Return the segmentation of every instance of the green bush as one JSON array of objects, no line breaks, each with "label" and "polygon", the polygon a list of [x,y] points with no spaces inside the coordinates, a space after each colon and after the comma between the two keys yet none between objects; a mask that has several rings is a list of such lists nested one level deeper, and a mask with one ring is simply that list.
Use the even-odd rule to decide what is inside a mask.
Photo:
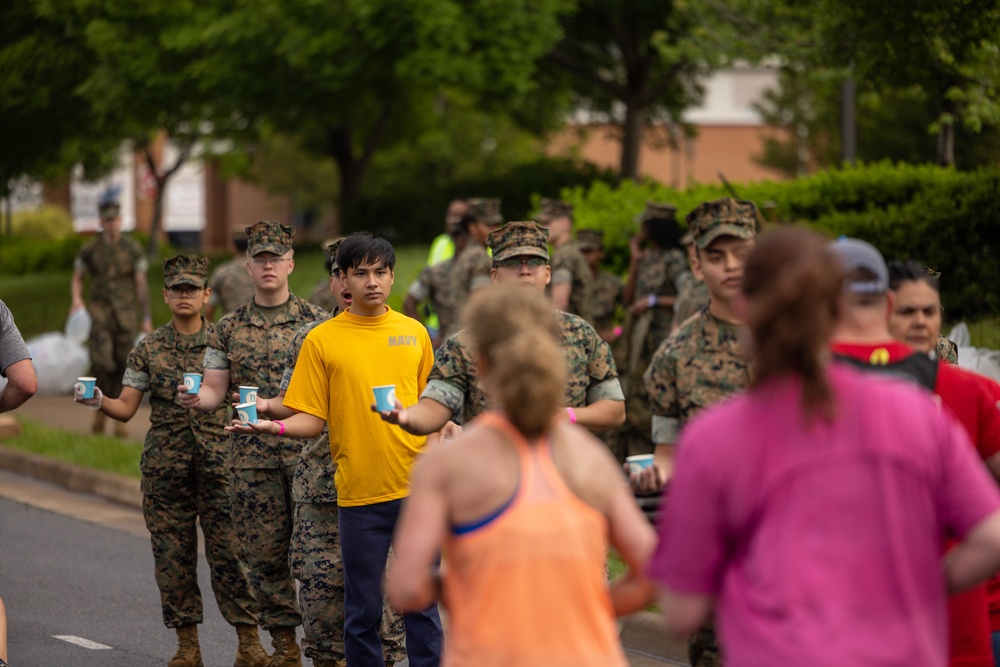
[{"label": "green bush", "polygon": [[83,236],[72,236],[58,240],[49,240],[29,238],[18,236],[4,237],[0,240],[0,275],[13,276],[36,272],[62,271],[71,269],[75,257],[85,240]]},{"label": "green bush", "polygon": [[[879,163],[828,171],[792,181],[734,185],[740,197],[757,202],[771,222],[807,224],[832,236],[847,235],[865,239],[880,249],[887,259],[914,259],[941,272],[942,299],[950,320],[987,316],[1000,312],[1000,265],[996,260],[1000,246],[1000,173],[995,167],[966,172],[934,166]],[[680,220],[701,202],[731,194],[721,185],[697,185],[681,192],[653,182],[637,184],[628,181],[615,189],[604,183],[564,189],[562,196],[576,205],[576,227],[594,227],[605,230],[609,260],[614,267],[623,270],[628,258],[627,241],[637,228],[635,218],[648,199],[675,203]]]},{"label": "green bush", "polygon": [[73,235],[74,231],[72,219],[69,213],[61,207],[52,205],[47,205],[34,210],[15,213],[11,221],[13,234],[25,238],[47,240],[59,240],[67,238]]}]

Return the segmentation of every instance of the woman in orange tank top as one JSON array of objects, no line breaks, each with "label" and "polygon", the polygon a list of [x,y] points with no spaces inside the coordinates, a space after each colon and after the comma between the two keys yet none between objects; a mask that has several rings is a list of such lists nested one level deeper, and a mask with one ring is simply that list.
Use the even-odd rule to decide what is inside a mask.
[{"label": "woman in orange tank top", "polygon": [[[395,560],[387,586],[391,604],[403,610],[425,608],[440,595],[449,615],[444,654],[444,666],[626,666],[614,618],[644,607],[650,588],[642,573],[656,541],[652,530],[637,507],[624,475],[604,444],[566,419],[560,403],[565,375],[559,344],[559,330],[551,304],[538,292],[522,286],[504,286],[476,292],[464,315],[477,355],[478,378],[492,398],[495,407],[468,426],[460,438],[428,448],[413,471],[410,496],[403,509],[394,544]],[[609,542],[627,563],[629,571],[609,589],[604,576]],[[439,579],[433,567],[441,550],[445,564]]]}]

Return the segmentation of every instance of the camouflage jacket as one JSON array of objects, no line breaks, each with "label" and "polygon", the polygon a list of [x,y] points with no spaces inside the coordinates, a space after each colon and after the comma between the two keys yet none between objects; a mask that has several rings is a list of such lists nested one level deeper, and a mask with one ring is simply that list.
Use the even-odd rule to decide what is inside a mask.
[{"label": "camouflage jacket", "polygon": [[316,284],[308,299],[309,302],[319,307],[328,313],[332,312],[337,306],[337,302],[330,288],[329,278],[324,278]]},{"label": "camouflage jacket", "polygon": [[566,242],[554,250],[551,261],[552,285],[571,284],[571,291],[567,312],[580,316],[593,324],[592,303],[592,298],[594,278],[590,267],[581,251],[577,242]]},{"label": "camouflage jacket", "polygon": [[[298,503],[334,503],[337,499],[337,492],[334,478],[337,468],[330,449],[328,431],[325,426],[322,434],[303,445],[300,457],[293,476],[292,499]],[[280,391],[287,391],[302,345],[308,334],[324,320],[319,320],[306,325],[296,333],[288,350],[286,364],[280,386]],[[330,316],[336,316],[335,311]]]},{"label": "camouflage jacket", "polygon": [[255,288],[247,269],[246,258],[233,258],[220,266],[212,273],[207,285],[213,290],[209,300],[210,305],[220,304],[223,314],[228,313],[245,304],[253,298],[255,292]]},{"label": "camouflage jacket", "polygon": [[438,316],[439,328],[441,332],[455,330],[458,326],[458,315],[450,300],[450,275],[454,259],[449,259],[424,268],[409,289],[407,293],[419,302],[430,301],[434,313]]},{"label": "camouflage jacket", "polygon": [[957,344],[939,333],[936,344],[935,351],[937,358],[951,365],[958,366],[958,349]]},{"label": "camouflage jacket", "polygon": [[[328,312],[291,294],[286,308],[270,322],[262,315],[252,300],[223,317],[214,327],[205,358],[205,369],[229,370],[230,374],[230,392],[237,392],[240,385],[256,385],[261,396],[272,397],[277,395],[287,360],[287,353],[296,332],[308,323],[328,318]],[[285,438],[267,435],[250,435],[234,434],[231,463],[234,468],[274,468],[295,463],[306,440]]]},{"label": "camouflage jacket", "polygon": [[89,301],[93,304],[111,308],[124,326],[134,328],[140,316],[138,305],[137,289],[135,277],[137,273],[145,273],[149,266],[142,248],[138,241],[130,237],[120,236],[116,242],[109,243],[100,235],[83,246],[74,263],[74,268],[90,275]]},{"label": "camouflage jacket", "polygon": [[594,326],[599,331],[604,331],[613,328],[618,305],[622,303],[624,284],[620,277],[606,271],[600,271],[594,280],[591,311],[594,318]]},{"label": "camouflage jacket", "polygon": [[[667,250],[651,246],[637,264],[634,288],[634,299],[646,298],[651,294],[659,296],[669,296],[678,295],[683,282],[683,274],[689,270],[688,261],[683,251],[676,249]],[[649,354],[671,333],[674,311],[672,307],[658,307],[650,310],[653,314],[649,336],[647,337]]]},{"label": "camouflage jacket", "polygon": [[[446,299],[457,312],[464,306],[473,290],[491,285],[491,274],[492,262],[486,248],[471,240],[460,254],[453,259],[448,281],[449,285]],[[457,322],[452,330],[443,330],[445,337],[453,334],[458,326]]]},{"label": "camouflage jacket", "polygon": [[201,370],[212,325],[203,319],[201,332],[186,335],[177,333],[172,322],[158,328],[142,339],[130,353],[122,385],[132,387],[141,392],[148,392],[151,409],[150,425],[141,457],[140,468],[143,476],[166,473],[186,474],[196,454],[208,457],[212,468],[221,471],[228,471],[229,434],[223,430],[228,423],[229,409],[227,403],[208,413],[184,409],[177,400],[177,387],[182,381],[185,372],[196,372]]},{"label": "camouflage jacket", "polygon": [[[568,376],[564,401],[565,407],[581,407],[604,399],[625,400],[609,345],[599,337],[595,329],[583,319],[573,314],[557,311],[562,332],[562,350],[567,364]],[[450,408],[456,421],[467,423],[487,409],[489,400],[477,377],[477,371],[467,334],[464,329],[450,338],[436,352],[435,363],[422,396],[430,398]]]},{"label": "camouflage jacket", "polygon": [[709,305],[710,293],[705,282],[694,277],[689,271],[685,276],[675,307],[674,321],[678,326],[705,307]]},{"label": "camouflage jacket", "polygon": [[750,374],[748,360],[736,326],[717,319],[705,308],[687,321],[658,347],[643,377],[651,405],[653,417],[653,442],[667,444],[676,442],[678,433],[687,421],[699,411],[749,386]]}]

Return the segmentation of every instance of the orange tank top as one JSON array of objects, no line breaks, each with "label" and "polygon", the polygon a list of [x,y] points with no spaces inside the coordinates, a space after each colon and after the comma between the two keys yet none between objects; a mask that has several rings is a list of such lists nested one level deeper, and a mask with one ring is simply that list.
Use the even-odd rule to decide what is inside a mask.
[{"label": "orange tank top", "polygon": [[515,443],[519,460],[519,484],[514,497],[505,510],[488,523],[472,531],[447,537],[444,547],[444,601],[449,612],[449,627],[446,634],[443,666],[517,667],[625,667],[627,663],[620,643],[605,575],[608,529],[606,518],[574,495],[564,483],[553,462],[548,438],[531,447],[508,421],[495,413],[485,413],[476,420],[500,430]]}]

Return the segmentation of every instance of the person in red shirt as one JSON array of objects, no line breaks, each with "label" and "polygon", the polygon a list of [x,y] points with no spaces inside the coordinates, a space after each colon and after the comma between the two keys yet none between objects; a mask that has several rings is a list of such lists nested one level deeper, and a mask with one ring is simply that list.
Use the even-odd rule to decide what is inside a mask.
[{"label": "person in red shirt", "polygon": [[[940,301],[936,305],[938,320],[937,331],[924,331],[921,340],[927,341],[927,348],[918,350],[894,339],[889,323],[897,310],[888,267],[878,250],[866,242],[855,239],[841,238],[831,243],[831,248],[840,258],[847,273],[843,314],[831,347],[835,356],[859,366],[909,379],[934,392],[963,426],[984,462],[995,478],[1000,478],[1000,409],[996,406],[1000,395],[1000,387],[986,378],[939,361],[929,353],[933,351],[940,328]],[[993,646],[985,585],[950,598],[950,667],[995,667]],[[919,272],[927,282],[936,280],[920,268]],[[920,307],[921,317],[926,309]],[[955,544],[949,540],[948,549]]]}]

